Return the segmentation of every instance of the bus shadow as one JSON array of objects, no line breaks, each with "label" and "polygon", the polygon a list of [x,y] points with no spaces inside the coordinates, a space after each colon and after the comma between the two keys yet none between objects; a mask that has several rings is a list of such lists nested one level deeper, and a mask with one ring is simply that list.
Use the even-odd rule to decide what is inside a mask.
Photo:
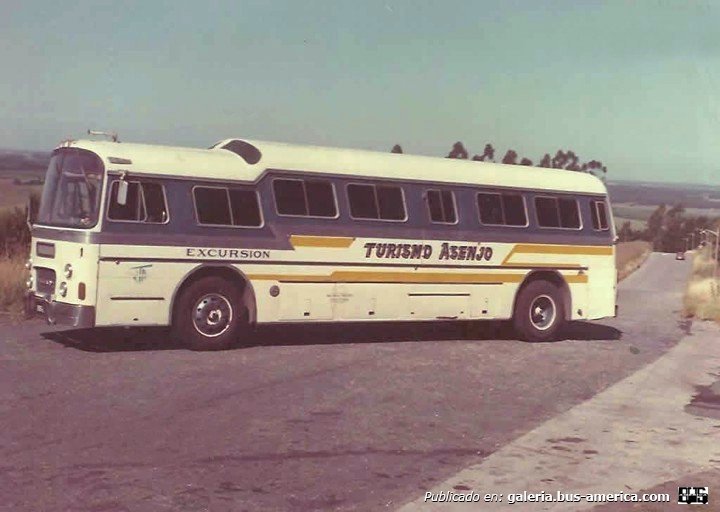
[{"label": "bus shadow", "polygon": [[[314,324],[294,325],[290,328],[286,325],[271,325],[258,327],[246,344],[233,348],[239,350],[252,347],[275,346],[326,345],[372,343],[418,343],[436,341],[469,341],[518,340],[509,322],[487,322],[479,323],[465,322],[407,322]],[[146,328],[104,328],[47,332],[42,334],[44,338],[71,348],[89,352],[109,352],[183,350],[183,345],[170,338],[168,328]],[[558,334],[557,341],[613,341],[621,339],[622,332],[613,327],[585,322],[571,322]]]},{"label": "bus shadow", "polygon": [[111,328],[77,329],[41,333],[42,337],[66,347],[88,352],[124,352],[170,350],[185,350],[183,346],[171,338],[167,328],[145,327],[137,327],[133,328]]}]

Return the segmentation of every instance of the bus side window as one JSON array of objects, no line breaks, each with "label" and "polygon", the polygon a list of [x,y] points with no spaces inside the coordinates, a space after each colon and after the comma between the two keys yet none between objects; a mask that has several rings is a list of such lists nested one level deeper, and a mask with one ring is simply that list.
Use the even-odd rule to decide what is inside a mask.
[{"label": "bus side window", "polygon": [[373,185],[349,184],[347,187],[347,193],[350,206],[350,213],[353,218],[362,219],[379,219],[377,201]]},{"label": "bus side window", "polygon": [[347,184],[347,192],[351,216],[356,219],[364,219],[398,221],[405,221],[407,217],[405,208],[404,197],[401,187],[388,185]]},{"label": "bus side window", "polygon": [[272,181],[277,212],[281,215],[323,217],[333,218],[337,216],[337,210],[333,184],[326,180],[277,179],[276,179]]},{"label": "bus side window", "polygon": [[125,204],[118,203],[119,181],[114,181],[111,186],[110,197],[110,203],[108,209],[108,219],[116,221],[151,223],[165,223],[168,219],[167,208],[163,186],[158,183],[139,181],[133,181],[127,182],[128,186],[127,196]]},{"label": "bus side window", "polygon": [[609,229],[609,225],[607,217],[606,203],[604,201],[590,200],[590,205],[593,229],[600,231],[604,231]]},{"label": "bus side window", "polygon": [[145,208],[144,208],[140,183],[136,181],[128,182],[128,188],[127,197],[124,205],[119,204],[117,200],[118,199],[119,181],[113,181],[111,189],[111,198],[107,216],[110,220],[138,222],[144,221],[146,216]]},{"label": "bus side window", "polygon": [[258,227],[262,225],[262,220],[259,203],[258,196],[256,192],[252,190],[244,190],[232,189],[229,191],[230,197],[230,201],[232,212],[233,223],[235,226],[250,227]]},{"label": "bus side window", "polygon": [[535,197],[535,207],[539,226],[544,227],[560,227],[560,222],[556,199],[548,197]]},{"label": "bus side window", "polygon": [[525,201],[522,195],[516,194],[503,193],[502,195],[503,209],[505,217],[505,225],[523,227],[528,225],[525,205]]},{"label": "bus side window", "polygon": [[581,226],[579,209],[577,201],[578,200],[566,198],[559,198],[558,201],[561,227],[566,228],[579,229]]},{"label": "bus side window", "polygon": [[165,223],[168,219],[168,214],[163,187],[160,183],[142,182],[142,193],[146,215],[145,222],[152,223]]},{"label": "bus side window", "polygon": [[562,198],[538,196],[535,199],[535,205],[539,227],[549,227],[571,229],[581,229],[580,215],[577,200],[569,198]]},{"label": "bus side window", "polygon": [[194,187],[193,194],[198,224],[227,226],[232,225],[228,193],[227,188],[215,187]]},{"label": "bus side window", "polygon": [[487,225],[504,225],[518,227],[523,227],[527,226],[527,218],[524,199],[522,195],[514,193],[477,193],[477,203],[481,223]]},{"label": "bus side window", "polygon": [[457,221],[456,210],[453,191],[449,190],[428,190],[426,194],[427,204],[431,222],[436,223],[455,224]]}]

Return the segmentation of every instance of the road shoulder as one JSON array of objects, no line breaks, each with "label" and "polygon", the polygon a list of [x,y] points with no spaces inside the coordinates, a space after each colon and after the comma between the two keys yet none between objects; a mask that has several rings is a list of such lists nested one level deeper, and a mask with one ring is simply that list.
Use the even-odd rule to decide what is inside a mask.
[{"label": "road shoulder", "polygon": [[[720,419],[707,410],[693,406],[693,399],[718,381],[720,374],[720,327],[703,322],[693,327],[693,332],[659,359],[587,401],[531,431],[494,453],[477,465],[466,468],[431,491],[494,493],[546,492],[591,493],[638,492],[703,471],[720,470],[720,445],[716,442],[720,429]],[[592,508],[592,503],[517,503],[511,508],[517,512],[541,510],[582,510]],[[431,510],[436,504],[425,503],[421,497],[400,510]],[[477,509],[477,504],[449,504],[445,510]],[[483,503],[483,510],[504,510],[508,503]]]}]

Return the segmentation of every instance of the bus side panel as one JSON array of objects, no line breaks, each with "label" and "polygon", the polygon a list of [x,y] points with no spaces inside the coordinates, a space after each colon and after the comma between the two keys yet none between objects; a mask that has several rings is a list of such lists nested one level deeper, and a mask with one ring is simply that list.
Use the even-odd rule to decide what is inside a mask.
[{"label": "bus side panel", "polygon": [[597,319],[615,316],[615,312],[617,281],[617,272],[615,264],[615,256],[614,255],[604,258],[592,266],[589,276],[588,291],[592,299],[588,306],[588,319]]},{"label": "bus side panel", "polygon": [[584,320],[588,318],[589,297],[588,290],[589,292],[588,283],[578,282],[572,282],[567,284],[570,291],[570,316],[569,320]]},{"label": "bus side panel", "polygon": [[152,263],[112,261],[100,261],[99,265],[96,326],[125,325],[168,325],[169,311],[173,291],[184,273],[177,265]]}]

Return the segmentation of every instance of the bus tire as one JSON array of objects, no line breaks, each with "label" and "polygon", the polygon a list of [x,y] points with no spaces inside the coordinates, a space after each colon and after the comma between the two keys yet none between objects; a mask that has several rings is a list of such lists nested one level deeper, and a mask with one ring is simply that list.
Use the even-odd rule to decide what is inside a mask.
[{"label": "bus tire", "polygon": [[521,339],[531,342],[542,342],[552,340],[565,322],[562,294],[556,285],[544,280],[538,280],[530,283],[521,289],[517,298],[513,318],[513,325],[516,332]]},{"label": "bus tire", "polygon": [[178,299],[174,310],[172,328],[174,337],[180,340],[184,345],[193,350],[203,351],[212,350],[222,350],[230,348],[238,342],[243,333],[247,331],[247,314],[241,300],[241,292],[235,284],[219,276],[207,276],[194,281],[184,290]]}]

